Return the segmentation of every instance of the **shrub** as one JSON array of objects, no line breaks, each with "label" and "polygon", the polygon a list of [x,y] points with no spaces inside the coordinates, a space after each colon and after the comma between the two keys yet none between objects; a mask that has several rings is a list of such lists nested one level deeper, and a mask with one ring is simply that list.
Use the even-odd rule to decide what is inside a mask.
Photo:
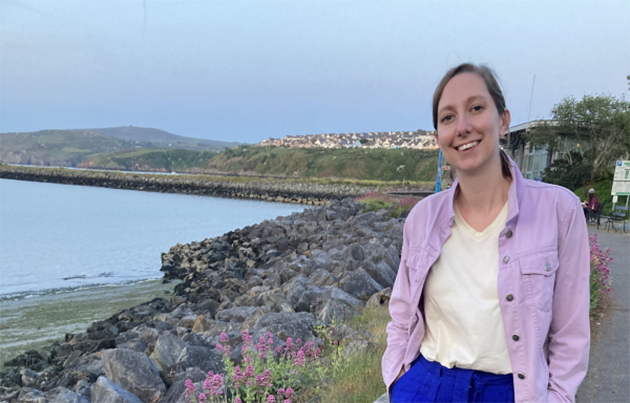
[{"label": "shrub", "polygon": [[610,252],[609,247],[602,251],[597,241],[597,234],[595,233],[589,237],[590,253],[590,310],[591,312],[597,308],[599,303],[603,296],[611,291],[609,278],[610,274],[608,267],[613,260],[610,256]]},{"label": "shrub", "polygon": [[[299,338],[294,342],[290,336],[284,346],[274,347],[272,335],[268,333],[260,337],[257,344],[252,345],[252,337],[246,330],[242,332],[243,345],[242,349],[244,370],[234,364],[230,358],[230,346],[216,345],[217,350],[222,351],[226,374],[214,374],[209,372],[203,386],[203,392],[197,394],[196,387],[190,380],[186,380],[186,400],[191,403],[211,403],[228,402],[228,393],[234,403],[291,403],[296,389],[306,386],[315,385],[317,389],[320,382],[325,379],[330,369],[335,372],[340,361],[339,345],[337,341],[332,342],[331,354],[326,358],[322,357],[322,351],[311,342],[303,343]],[[227,342],[227,336],[222,332],[221,342]]]},{"label": "shrub", "polygon": [[404,216],[414,207],[418,200],[411,197],[406,197],[401,199],[393,198],[380,192],[374,192],[359,197],[353,200],[366,205],[363,212],[378,211],[382,209],[389,210],[392,217],[399,217]]}]

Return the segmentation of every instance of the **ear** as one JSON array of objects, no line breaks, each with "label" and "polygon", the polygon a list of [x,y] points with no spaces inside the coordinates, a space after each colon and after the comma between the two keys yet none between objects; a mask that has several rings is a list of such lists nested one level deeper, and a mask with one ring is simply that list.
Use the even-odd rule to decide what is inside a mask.
[{"label": "ear", "polygon": [[439,148],[440,144],[440,140],[438,135],[438,131],[436,130],[435,132],[435,136],[436,142]]},{"label": "ear", "polygon": [[503,116],[501,116],[501,120],[500,133],[499,131],[500,137],[504,137],[507,133],[509,129],[511,120],[511,116],[510,111],[506,108],[504,112]]}]

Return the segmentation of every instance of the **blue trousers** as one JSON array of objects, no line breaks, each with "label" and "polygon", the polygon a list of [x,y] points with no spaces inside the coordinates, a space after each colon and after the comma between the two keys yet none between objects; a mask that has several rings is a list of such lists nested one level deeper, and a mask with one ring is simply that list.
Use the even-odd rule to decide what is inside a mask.
[{"label": "blue trousers", "polygon": [[412,364],[411,369],[395,382],[391,388],[391,403],[421,403],[454,402],[460,403],[472,402],[513,403],[515,399],[512,374],[500,375],[474,370],[455,368],[449,369],[436,362],[429,361],[420,355]]}]

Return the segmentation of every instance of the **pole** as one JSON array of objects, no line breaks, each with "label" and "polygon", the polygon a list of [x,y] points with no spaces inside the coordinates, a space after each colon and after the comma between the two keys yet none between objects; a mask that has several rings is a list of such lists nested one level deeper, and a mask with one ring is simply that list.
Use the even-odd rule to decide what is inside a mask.
[{"label": "pole", "polygon": [[438,167],[436,183],[435,192],[436,193],[441,191],[442,172],[443,160],[443,155],[441,149],[439,149]]}]

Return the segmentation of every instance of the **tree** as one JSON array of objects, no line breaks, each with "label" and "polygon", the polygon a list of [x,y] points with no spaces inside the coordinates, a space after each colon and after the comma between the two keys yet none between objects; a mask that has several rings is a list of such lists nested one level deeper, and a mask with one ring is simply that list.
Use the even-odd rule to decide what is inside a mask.
[{"label": "tree", "polygon": [[523,136],[524,140],[537,148],[547,148],[547,161],[546,165],[547,167],[551,166],[553,153],[558,149],[560,138],[556,125],[551,121],[537,121],[534,127],[529,128]]},{"label": "tree", "polygon": [[[572,97],[566,97],[552,108],[552,118],[553,124],[541,124],[527,134],[526,139],[536,145],[547,145],[551,151],[557,148],[558,134],[565,134],[574,136],[580,145],[579,150],[583,158],[584,163],[592,167],[590,178],[591,183],[599,175],[608,169],[617,158],[627,158],[630,154],[630,103],[623,98],[619,99],[610,95],[586,95],[579,101]],[[572,153],[566,153],[567,157],[571,158]]]}]

